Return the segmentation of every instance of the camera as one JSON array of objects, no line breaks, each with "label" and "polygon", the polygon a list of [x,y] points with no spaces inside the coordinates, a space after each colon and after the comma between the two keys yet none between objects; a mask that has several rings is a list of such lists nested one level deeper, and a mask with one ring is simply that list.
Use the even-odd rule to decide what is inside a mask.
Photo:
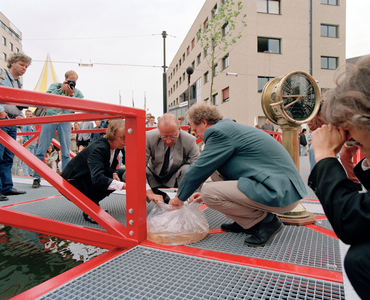
[{"label": "camera", "polygon": [[75,88],[76,84],[76,82],[72,80],[68,80],[67,79],[66,84],[68,84],[72,90]]}]

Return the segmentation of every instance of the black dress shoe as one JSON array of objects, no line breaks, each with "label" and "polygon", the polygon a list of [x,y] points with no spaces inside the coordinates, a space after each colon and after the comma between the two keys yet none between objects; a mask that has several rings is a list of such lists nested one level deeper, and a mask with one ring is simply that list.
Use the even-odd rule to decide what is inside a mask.
[{"label": "black dress shoe", "polygon": [[99,224],[95,221],[89,216],[85,213],[83,211],[83,216],[85,220],[85,221],[89,222],[93,224]]},{"label": "black dress shoe", "polygon": [[283,225],[280,219],[279,219],[275,214],[273,218],[270,222],[266,223],[260,222],[255,225],[251,228],[249,229],[250,233],[247,233],[247,236],[244,243],[249,246],[263,246],[280,230],[283,226]]},{"label": "black dress shoe", "polygon": [[234,223],[228,224],[226,223],[221,225],[221,229],[228,232],[232,232],[236,233],[245,232],[245,229],[237,223],[236,222],[232,222]]},{"label": "black dress shoe", "polygon": [[3,194],[7,196],[14,195],[26,194],[26,191],[18,191],[17,189],[13,188],[11,190]]},{"label": "black dress shoe", "polygon": [[1,194],[0,195],[0,201],[5,201],[9,200],[9,198]]}]

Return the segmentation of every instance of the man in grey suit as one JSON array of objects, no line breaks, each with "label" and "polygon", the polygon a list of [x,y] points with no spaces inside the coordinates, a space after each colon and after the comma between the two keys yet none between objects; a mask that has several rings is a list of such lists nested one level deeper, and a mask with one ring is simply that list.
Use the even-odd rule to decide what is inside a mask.
[{"label": "man in grey suit", "polygon": [[195,137],[180,129],[180,123],[174,114],[166,113],[160,118],[157,129],[147,131],[146,136],[146,162],[147,190],[146,194],[148,199],[155,202],[159,201],[163,198],[164,202],[168,203],[170,199],[167,194],[159,190],[159,188],[177,188],[186,171],[193,162],[196,161],[200,154],[197,146]]},{"label": "man in grey suit", "polygon": [[[251,246],[263,246],[283,227],[282,222],[274,213],[283,213],[292,210],[306,194],[306,189],[301,177],[292,159],[284,147],[262,130],[236,123],[229,119],[224,119],[215,106],[204,103],[196,103],[187,112],[187,118],[196,137],[203,138],[205,147],[197,161],[191,165],[181,182],[176,197],[170,200],[170,205],[181,206],[186,199],[190,197],[190,201],[203,202],[209,207],[219,211],[235,222],[231,224],[222,224],[221,229],[231,232],[241,232],[246,233],[245,244]],[[199,184],[205,181],[210,175],[214,182],[207,183],[202,187],[201,192],[193,194]]]}]

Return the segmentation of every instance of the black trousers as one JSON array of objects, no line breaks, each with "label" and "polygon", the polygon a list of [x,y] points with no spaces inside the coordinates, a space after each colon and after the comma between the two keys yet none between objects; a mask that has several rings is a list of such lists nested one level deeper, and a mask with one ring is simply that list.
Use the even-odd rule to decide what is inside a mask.
[{"label": "black trousers", "polygon": [[370,299],[370,242],[364,242],[356,245],[352,245],[348,251],[344,263],[346,272],[349,279],[352,285],[359,296],[363,299]]}]

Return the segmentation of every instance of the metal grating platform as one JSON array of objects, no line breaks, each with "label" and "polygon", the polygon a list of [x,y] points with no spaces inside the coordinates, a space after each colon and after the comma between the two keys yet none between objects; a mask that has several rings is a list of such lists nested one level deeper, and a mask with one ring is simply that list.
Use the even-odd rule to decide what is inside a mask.
[{"label": "metal grating platform", "polygon": [[138,246],[51,292],[38,299],[68,300],[79,299],[159,299],[267,299],[345,299],[343,285],[330,282],[263,270],[200,258]]},{"label": "metal grating platform", "polygon": [[[27,213],[46,218],[72,224],[98,229],[104,229],[99,225],[90,223],[84,220],[81,210],[74,204],[62,195],[58,197],[52,198],[18,205],[10,207],[12,209],[18,211]],[[100,202],[100,206],[113,216],[117,221],[126,226],[126,195],[117,193],[113,193]],[[151,202],[152,203],[147,203],[147,215],[151,211],[155,204]]]},{"label": "metal grating platform", "polygon": [[321,220],[317,220],[315,224],[316,225],[329,230],[332,231],[333,231],[333,229],[330,223],[327,219],[323,219]]},{"label": "metal grating platform", "polygon": [[[209,250],[249,257],[253,257],[262,259],[306,266],[341,272],[342,266],[338,240],[307,228],[303,226],[284,226],[280,232],[270,240],[268,244],[263,247],[247,247],[244,245],[245,233],[224,233],[209,235],[202,241],[186,246],[196,248]],[[222,223],[227,220],[224,215],[216,211],[207,208],[205,211],[207,219],[210,223],[210,215],[214,228],[219,228]]]}]

